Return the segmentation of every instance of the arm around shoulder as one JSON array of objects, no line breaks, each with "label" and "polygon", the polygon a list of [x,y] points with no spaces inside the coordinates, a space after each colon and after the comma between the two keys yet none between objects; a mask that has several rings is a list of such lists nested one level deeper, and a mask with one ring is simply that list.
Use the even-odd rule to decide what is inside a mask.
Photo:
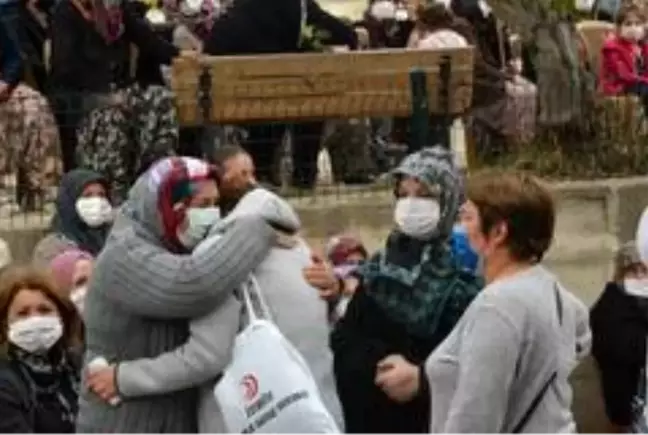
[{"label": "arm around shoulder", "polygon": [[140,241],[130,246],[126,238],[121,245],[104,250],[97,265],[100,270],[102,263],[110,263],[104,276],[109,285],[106,289],[105,295],[124,306],[128,310],[139,315],[154,318],[197,318],[210,312],[240,285],[267,254],[275,241],[275,232],[265,220],[258,216],[244,216],[233,222],[217,240],[211,241],[208,249],[202,249],[190,255],[174,255],[162,249]]}]

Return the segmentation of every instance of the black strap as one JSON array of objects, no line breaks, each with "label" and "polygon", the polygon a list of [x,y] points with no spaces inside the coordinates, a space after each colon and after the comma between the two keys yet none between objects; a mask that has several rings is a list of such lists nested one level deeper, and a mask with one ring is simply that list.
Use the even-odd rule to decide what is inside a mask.
[{"label": "black strap", "polygon": [[[528,422],[541,402],[550,386],[552,385],[557,377],[557,371],[554,371],[548,380],[543,386],[536,396],[527,410],[519,422],[512,431],[512,433],[521,433]],[[563,316],[563,304],[559,289],[557,284],[554,284],[554,289],[556,304],[557,315],[560,327],[562,326]]]}]

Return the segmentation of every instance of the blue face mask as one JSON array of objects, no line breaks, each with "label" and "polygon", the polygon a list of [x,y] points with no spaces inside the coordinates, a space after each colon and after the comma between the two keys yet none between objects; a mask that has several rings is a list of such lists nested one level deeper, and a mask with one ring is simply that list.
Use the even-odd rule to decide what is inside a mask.
[{"label": "blue face mask", "polygon": [[187,210],[186,217],[188,223],[187,227],[183,231],[179,231],[178,236],[179,241],[188,249],[194,249],[201,241],[205,239],[214,225],[220,221],[220,209],[216,207],[208,207],[206,208],[190,208]]}]

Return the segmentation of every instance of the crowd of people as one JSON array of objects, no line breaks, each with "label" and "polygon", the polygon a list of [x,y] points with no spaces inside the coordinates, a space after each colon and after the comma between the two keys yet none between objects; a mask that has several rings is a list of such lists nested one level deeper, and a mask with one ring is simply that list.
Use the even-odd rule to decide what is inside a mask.
[{"label": "crowd of people", "polygon": [[[611,431],[645,431],[648,226],[618,252],[616,272],[590,312],[542,262],[554,239],[555,204],[546,184],[529,173],[494,171],[464,177],[444,137],[439,145],[413,150],[388,174],[393,186],[393,227],[375,254],[351,231],[332,236],[322,253],[308,245],[297,210],[270,187],[277,182],[271,164],[287,125],[248,125],[245,144],[187,151],[177,124],[173,96],[160,77],[160,67],[185,51],[224,55],[296,52],[315,50],[319,44],[303,36],[305,26],[327,30],[332,45],[433,49],[474,45],[477,50],[471,128],[488,143],[533,133],[524,129],[508,132],[507,113],[506,95],[525,96],[530,91],[510,47],[507,32],[484,1],[458,0],[417,6],[376,0],[362,21],[350,24],[327,13],[313,0],[239,0],[211,9],[191,36],[189,49],[156,29],[140,3],[115,0],[61,0],[53,3],[0,0],[0,131],[4,163],[17,165],[27,179],[26,198],[62,173],[49,232],[38,242],[28,265],[15,264],[6,245],[0,247],[0,433],[140,432],[219,433],[234,431],[232,409],[261,433],[273,417],[306,403],[341,433],[576,432],[569,376],[590,350],[598,365]],[[257,308],[274,327],[273,334],[314,393],[275,398],[262,379],[241,380],[241,390],[224,397],[219,391],[259,328]],[[631,6],[618,13],[619,29],[603,50],[603,89],[642,94],[641,33],[643,11]],[[302,187],[314,187],[323,122],[294,124],[292,183]],[[304,431],[321,432],[322,419],[303,420],[298,413],[289,418]],[[131,75],[131,45],[137,45],[143,64]],[[391,135],[407,139],[403,119],[394,119]],[[271,353],[254,355],[256,368],[273,363]],[[185,4],[164,4],[166,13],[181,14]],[[37,46],[50,40],[49,63]],[[372,120],[367,126],[378,131],[383,120]]]},{"label": "crowd of people", "polygon": [[[363,19],[355,22],[332,16],[312,0],[304,2],[283,0],[271,6],[258,0],[227,2],[202,1],[198,14],[207,16],[196,25],[181,16],[187,1],[159,2],[92,0],[28,1],[4,0],[0,5],[1,78],[0,133],[5,171],[17,171],[20,176],[18,202],[26,209],[35,208],[46,186],[56,183],[59,175],[78,167],[96,171],[109,181],[111,198],[119,205],[125,200],[130,186],[157,159],[172,155],[186,155],[213,160],[213,141],[209,129],[179,128],[173,97],[162,68],[181,54],[238,55],[315,51],[331,46],[344,46],[349,49],[397,47],[416,49],[452,48],[474,44],[478,49],[471,123],[478,136],[493,142],[507,137],[533,134],[534,114],[533,85],[521,77],[520,61],[513,56],[506,30],[482,1],[462,0],[429,4],[372,0]],[[347,121],[240,125],[246,131],[241,145],[253,156],[260,182],[276,186],[282,181],[275,161],[287,130],[292,138],[292,168],[289,184],[303,189],[313,188],[317,178],[317,157],[324,142],[335,160],[347,160],[337,178],[347,184],[368,183],[385,170],[384,143],[408,143],[408,124],[405,119],[385,120],[376,119],[351,125]],[[505,106],[507,87],[513,86],[518,104],[512,115]],[[151,10],[173,18],[160,23]],[[440,141],[447,144],[450,139],[441,134]],[[446,120],[437,120],[446,131]],[[349,133],[334,134],[340,129]]]},{"label": "crowd of people", "polygon": [[[590,348],[587,310],[541,263],[553,237],[555,208],[547,187],[531,175],[503,172],[470,177],[465,185],[450,152],[438,146],[408,155],[394,171],[394,228],[377,254],[369,253],[361,240],[349,233],[332,237],[321,257],[300,237],[300,218],[288,202],[257,183],[250,157],[240,147],[221,151],[228,159],[219,169],[202,160],[188,157],[162,158],[138,178],[121,208],[111,206],[106,179],[86,169],[75,169],[64,175],[52,231],[36,246],[32,266],[7,265],[0,278],[0,311],[3,321],[0,379],[0,429],[4,432],[228,432],[227,418],[213,388],[236,359],[235,344],[250,316],[240,292],[250,275],[255,277],[275,324],[306,362],[324,406],[341,431],[418,433],[433,432],[507,432],[574,431],[569,374]],[[90,368],[97,357],[106,361],[105,368]]]}]

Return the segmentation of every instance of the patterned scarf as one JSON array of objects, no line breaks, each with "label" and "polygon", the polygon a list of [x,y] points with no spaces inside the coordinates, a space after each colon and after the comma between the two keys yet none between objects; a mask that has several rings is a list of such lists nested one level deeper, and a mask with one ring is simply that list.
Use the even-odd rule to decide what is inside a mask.
[{"label": "patterned scarf", "polygon": [[409,333],[415,336],[431,339],[436,343],[442,341],[462,315],[464,310],[482,287],[482,282],[470,271],[462,267],[454,256],[448,240],[458,212],[462,188],[459,174],[452,163],[451,154],[439,147],[423,149],[407,157],[393,173],[397,176],[414,176],[427,186],[440,186],[441,217],[436,231],[430,239],[425,241],[413,239],[395,230],[388,237],[385,247],[364,264],[359,271],[368,295],[382,308],[391,320],[404,326]]},{"label": "patterned scarf", "polygon": [[79,390],[80,381],[78,372],[68,358],[65,352],[58,352],[54,350],[47,354],[32,354],[12,346],[10,350],[11,358],[16,364],[21,373],[22,378],[26,381],[30,391],[34,392],[37,408],[40,402],[39,398],[48,397],[54,397],[59,406],[61,414],[61,421],[67,422],[74,425],[78,411],[77,398]]}]

